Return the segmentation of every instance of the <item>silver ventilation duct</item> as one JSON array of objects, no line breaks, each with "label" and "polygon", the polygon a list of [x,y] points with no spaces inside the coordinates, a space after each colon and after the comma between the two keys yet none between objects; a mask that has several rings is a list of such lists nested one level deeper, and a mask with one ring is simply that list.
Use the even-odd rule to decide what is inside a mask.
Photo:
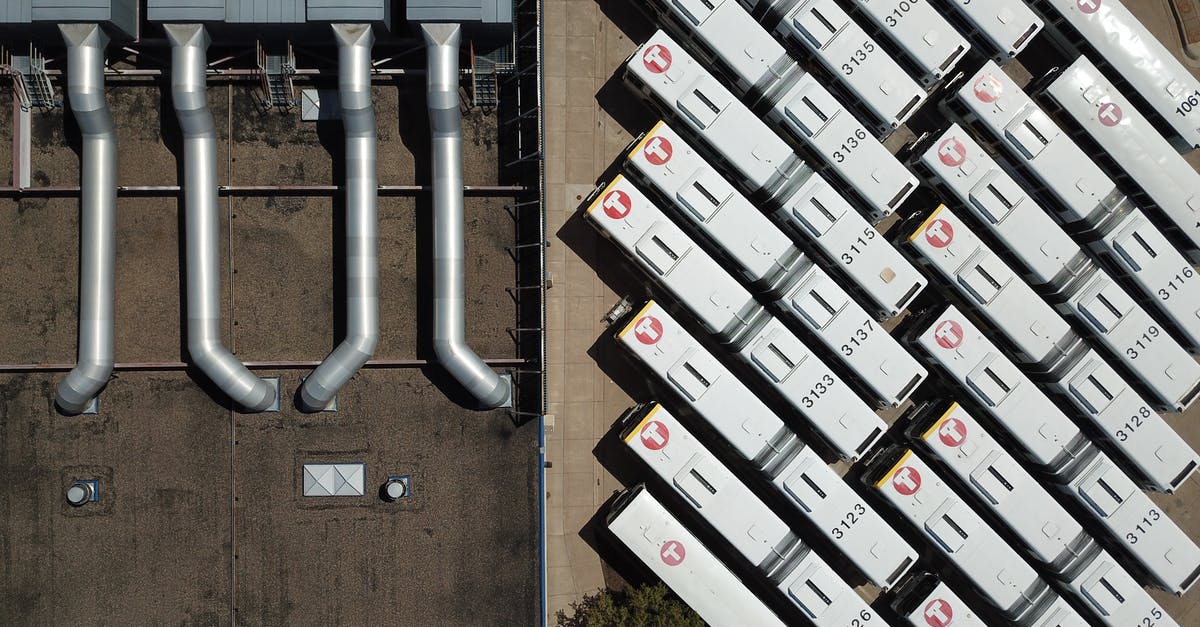
[{"label": "silver ventilation duct", "polygon": [[78,362],[76,366],[57,387],[56,404],[65,413],[73,414],[83,412],[109,380],[114,364],[114,296],[117,151],[114,124],[105,99],[104,86],[105,50],[109,39],[97,24],[66,24],[59,27],[68,49],[67,87],[71,109],[80,129],[82,138],[81,179],[81,236],[79,274]]},{"label": "silver ventilation duct", "polygon": [[300,392],[301,410],[320,411],[332,401],[338,392],[374,353],[379,336],[376,198],[377,194],[376,157],[376,127],[371,95],[372,48],[374,37],[370,24],[333,24],[333,29],[338,45],[339,71],[339,92],[345,137],[346,197],[346,291],[347,333],[345,338],[305,381]]},{"label": "silver ventilation duct", "polygon": [[434,295],[433,322],[433,339],[436,356],[444,368],[474,396],[483,408],[493,408],[511,405],[511,381],[491,370],[465,342],[464,283],[465,261],[462,154],[462,127],[459,106],[459,60],[461,29],[460,24],[421,24],[421,29],[427,48],[427,103],[432,134]]},{"label": "silver ventilation duct", "polygon": [[207,49],[211,40],[201,24],[169,24],[164,26],[172,47],[172,100],[183,135],[186,268],[188,349],[194,364],[219,388],[244,410],[257,412],[267,410],[274,404],[278,393],[275,386],[251,373],[222,343],[220,328],[219,221],[217,202],[216,134],[213,117],[208,108],[206,90]]}]

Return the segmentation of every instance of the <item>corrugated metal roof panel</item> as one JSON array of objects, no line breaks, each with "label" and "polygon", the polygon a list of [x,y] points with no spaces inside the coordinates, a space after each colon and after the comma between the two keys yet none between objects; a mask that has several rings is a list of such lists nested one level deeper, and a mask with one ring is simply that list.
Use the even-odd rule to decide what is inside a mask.
[{"label": "corrugated metal roof panel", "polygon": [[[303,0],[148,0],[148,18],[152,21],[167,21],[171,22],[190,21],[201,22],[208,21],[249,24],[324,22],[390,22],[390,0],[317,0],[307,3]],[[478,9],[477,5],[472,13],[463,13],[463,19],[477,21]],[[91,0],[45,0],[52,2],[86,3]],[[7,3],[19,2],[23,0],[0,0]]]},{"label": "corrugated metal roof panel", "polygon": [[323,21],[348,23],[353,22],[390,22],[390,3],[386,0],[310,0],[307,4],[307,16],[309,21]]},{"label": "corrugated metal roof panel", "polygon": [[86,22],[106,24],[130,36],[137,35],[137,19],[138,15],[137,0],[0,0],[0,23],[24,23],[37,22],[70,23]]},{"label": "corrugated metal roof panel", "polygon": [[78,1],[66,6],[33,6],[31,14],[32,20],[38,22],[106,22],[109,17],[109,8],[105,6],[89,6]]},{"label": "corrugated metal roof panel", "polygon": [[0,0],[0,23],[27,23],[31,21],[31,0]]},{"label": "corrugated metal roof panel", "polygon": [[172,22],[189,21],[193,22],[216,21],[224,21],[226,13],[225,0],[148,0],[148,18],[152,21],[167,21]]},{"label": "corrugated metal roof panel", "polygon": [[305,21],[305,10],[303,0],[227,0],[225,21],[232,23],[301,23]]},{"label": "corrugated metal roof panel", "polygon": [[406,9],[407,19],[411,21],[457,22],[512,23],[512,0],[409,0]]},{"label": "corrugated metal roof panel", "polygon": [[[57,9],[63,9],[67,10],[76,9],[87,11],[92,11],[98,9],[102,10],[106,17],[111,8],[111,3],[107,0],[32,0],[32,10],[35,14],[40,11],[47,11]],[[64,14],[64,17],[69,17],[70,14]],[[79,21],[77,18],[70,21]]]}]

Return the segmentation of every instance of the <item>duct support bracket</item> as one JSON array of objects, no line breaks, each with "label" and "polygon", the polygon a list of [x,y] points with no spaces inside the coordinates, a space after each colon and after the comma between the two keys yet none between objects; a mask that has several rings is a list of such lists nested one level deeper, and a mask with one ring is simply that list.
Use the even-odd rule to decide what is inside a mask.
[{"label": "duct support bracket", "polygon": [[[324,412],[336,413],[338,410],[338,396],[339,395],[335,394],[332,399],[324,408],[319,411]],[[301,387],[303,387],[304,382],[309,378],[305,376],[301,378]]]},{"label": "duct support bracket", "polygon": [[265,413],[278,413],[281,409],[281,378],[277,376],[261,377],[261,379],[274,389],[274,400],[266,409],[260,410]]},{"label": "duct support bracket", "polygon": [[514,399],[515,393],[514,378],[511,373],[503,372],[498,375],[505,384],[508,391],[508,395],[505,399],[497,408],[502,409],[510,409],[514,407]]},{"label": "duct support bracket", "polygon": [[32,131],[31,126],[31,109],[21,105],[18,100],[14,97],[14,114],[15,118],[14,131],[14,152],[16,156],[14,163],[14,172],[15,186],[22,189],[30,187],[32,183],[31,154],[32,147],[31,142]]}]

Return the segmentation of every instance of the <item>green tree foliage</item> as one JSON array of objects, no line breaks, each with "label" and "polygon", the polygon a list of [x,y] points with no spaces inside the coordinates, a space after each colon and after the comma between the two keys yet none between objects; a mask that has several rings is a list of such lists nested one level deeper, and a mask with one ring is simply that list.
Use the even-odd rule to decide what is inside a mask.
[{"label": "green tree foliage", "polygon": [[623,591],[602,590],[571,604],[572,616],[561,610],[556,615],[558,627],[703,627],[704,623],[694,611],[671,593],[664,584],[654,584],[628,588]]}]

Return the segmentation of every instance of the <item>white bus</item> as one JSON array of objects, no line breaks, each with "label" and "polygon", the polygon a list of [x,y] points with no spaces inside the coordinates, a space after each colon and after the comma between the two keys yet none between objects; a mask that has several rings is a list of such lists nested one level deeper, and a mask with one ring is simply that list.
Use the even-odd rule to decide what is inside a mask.
[{"label": "white bus", "polygon": [[1062,222],[1078,228],[1100,259],[1127,277],[1155,307],[1189,349],[1196,351],[1200,345],[1200,282],[1190,264],[1145,217],[1142,212],[1071,138],[1067,135],[994,63],[989,62],[958,89],[956,97],[948,102],[952,112],[987,132],[1014,162],[1042,184],[1054,201],[1055,216]]},{"label": "white bus", "polygon": [[[820,529],[823,536],[872,582],[886,590],[900,580],[916,561],[916,552],[851,488],[770,409],[678,325],[659,305],[651,301],[616,335],[619,344],[656,377],[659,382],[704,421],[774,486],[798,512]],[[829,391],[822,381],[816,383],[810,396],[815,397]]]},{"label": "white bus", "polygon": [[864,626],[877,618],[874,612],[835,570],[800,539],[796,533],[660,404],[652,403],[631,409],[621,419],[623,441],[656,475],[723,538],[804,616],[818,626],[841,627],[856,623]]},{"label": "white bus", "polygon": [[1152,115],[1160,131],[1182,153],[1200,147],[1200,81],[1151,33],[1140,22],[1119,0],[1034,0],[1030,3],[1040,11],[1047,22],[1047,30],[1062,47],[1070,52],[1080,49],[1088,52],[1091,59],[1102,64],[1107,76],[1119,85],[1123,92],[1135,100],[1138,109],[1147,115]]},{"label": "white bus", "polygon": [[933,310],[932,324],[914,327],[912,339],[989,416],[996,427],[1003,428],[1024,457],[1054,482],[1060,491],[1080,505],[1111,539],[1137,560],[1138,566],[1151,583],[1180,595],[1200,578],[1200,548],[1119,469],[1078,430],[1055,403],[1033,385],[964,315],[952,306],[943,311]]},{"label": "white bus", "polygon": [[961,493],[969,493],[975,505],[990,513],[999,526],[1008,528],[1025,545],[1025,554],[1034,562],[1042,564],[1062,585],[1062,590],[1090,612],[1093,619],[1111,627],[1148,624],[1167,625],[1175,624],[1160,606],[1013,457],[1002,445],[959,404],[954,403],[946,410],[931,406],[912,411],[908,433],[930,457],[951,475]]},{"label": "white bus", "polygon": [[706,622],[714,626],[740,627],[747,624],[783,627],[784,623],[734,574],[656,500],[652,497],[642,483],[625,491],[613,504],[605,524],[611,533]]}]

